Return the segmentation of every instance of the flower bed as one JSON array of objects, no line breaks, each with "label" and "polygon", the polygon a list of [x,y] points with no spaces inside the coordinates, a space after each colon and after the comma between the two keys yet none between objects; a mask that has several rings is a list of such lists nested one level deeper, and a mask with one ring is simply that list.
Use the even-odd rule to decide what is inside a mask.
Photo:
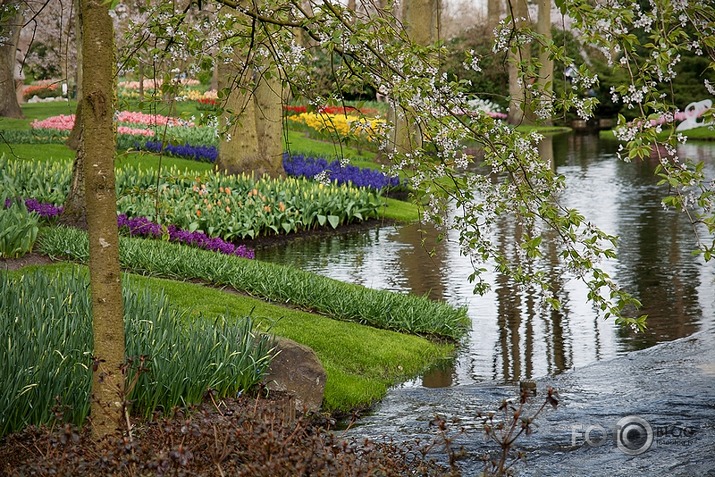
[{"label": "flower bed", "polygon": [[[171,241],[193,246],[203,249],[250,259],[254,258],[255,252],[244,245],[235,245],[227,242],[217,237],[209,237],[204,232],[182,230],[173,225],[166,227],[151,221],[144,217],[136,217],[130,218],[125,214],[119,214],[117,218],[119,229],[133,236],[152,238],[167,238]],[[63,211],[63,207],[48,203],[43,203],[31,198],[23,200],[28,212],[34,212],[46,220],[56,219]],[[9,198],[5,200],[4,207],[9,208],[13,202]]]},{"label": "flower bed", "polygon": [[352,114],[343,114],[317,113],[307,112],[288,116],[288,120],[307,126],[312,132],[317,133],[317,137],[331,139],[337,136],[359,141],[366,141],[370,142],[376,139],[384,130],[386,123],[385,119],[373,118],[369,118]]},{"label": "flower bed", "polygon": [[379,171],[367,168],[361,168],[348,164],[343,164],[337,160],[330,162],[323,158],[309,157],[302,155],[292,155],[284,154],[283,164],[288,176],[312,178],[323,176],[330,182],[337,181],[338,184],[351,184],[357,187],[367,187],[378,190],[397,187],[401,185],[399,177],[390,177]]},{"label": "flower bed", "polygon": [[[380,112],[376,109],[372,108],[358,108],[350,106],[322,106],[324,107],[313,108],[314,111],[320,114],[345,115],[349,114],[354,115],[375,116]],[[284,105],[283,108],[284,112],[289,115],[296,115],[310,112],[309,109],[306,105]]]},{"label": "flower bed", "polygon": [[23,97],[25,101],[27,101],[36,96],[39,98],[49,98],[61,96],[61,91],[57,83],[36,83],[38,84],[27,85],[23,90]]},{"label": "flower bed", "polygon": [[165,153],[174,156],[198,161],[215,162],[218,156],[218,149],[214,146],[192,146],[188,144],[178,145],[167,144],[163,145],[161,141],[147,141],[144,143],[135,142],[136,149],[157,153]]},{"label": "flower bed", "polygon": [[[257,180],[249,175],[226,175],[210,172],[198,174],[173,168],[163,169],[158,182],[154,169],[121,168],[116,171],[117,211],[131,217],[144,217],[157,223],[170,224],[190,232],[201,231],[209,237],[219,237],[228,242],[263,235],[285,234],[327,226],[335,228],[341,225],[378,217],[382,201],[374,191],[345,185],[316,183],[302,178],[273,179],[263,178]],[[61,163],[49,165],[42,162],[10,161],[0,158],[0,189],[13,190],[15,195],[35,198],[42,202],[63,203],[68,192],[71,179],[71,164]]]},{"label": "flower bed", "polygon": [[155,238],[167,237],[171,241],[194,246],[206,250],[215,251],[227,255],[233,255],[245,258],[252,259],[255,257],[255,252],[244,245],[235,245],[227,242],[217,237],[208,237],[205,233],[198,231],[192,232],[180,229],[173,225],[167,227],[163,227],[159,224],[155,223],[144,217],[136,217],[130,218],[125,214],[118,214],[118,225],[122,231],[126,232],[131,236]]}]

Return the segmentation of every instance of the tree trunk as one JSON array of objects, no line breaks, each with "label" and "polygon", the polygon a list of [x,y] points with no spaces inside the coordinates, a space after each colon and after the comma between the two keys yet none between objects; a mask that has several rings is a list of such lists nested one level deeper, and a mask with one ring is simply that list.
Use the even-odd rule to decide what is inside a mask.
[{"label": "tree trunk", "polygon": [[[220,123],[223,126],[228,124],[227,136],[220,141],[217,168],[232,174],[251,173],[258,177],[267,174],[273,178],[285,175],[282,162],[282,103],[281,82],[275,70],[268,79],[265,75],[257,78],[254,85],[250,74],[254,69],[249,59],[241,61],[239,55],[235,55],[235,63],[226,65],[220,64],[219,71],[219,90],[230,86],[230,93],[226,101]],[[244,67],[244,61],[249,61],[248,67]],[[235,73],[240,67],[241,73]]]},{"label": "tree trunk", "polygon": [[85,152],[84,148],[80,147],[82,140],[82,128],[81,124],[83,120],[82,107],[81,99],[77,107],[75,118],[75,125],[66,144],[72,149],[76,150],[76,155],[73,164],[72,176],[70,184],[70,189],[63,205],[63,211],[59,221],[61,224],[87,230],[87,216],[84,173],[84,158]]},{"label": "tree trunk", "polygon": [[[83,23],[82,19],[81,0],[75,0],[75,39],[77,47],[75,71],[76,79],[75,86],[76,88],[75,97],[79,103],[82,96],[82,82],[83,78],[82,71],[83,60],[82,47],[83,36],[82,27]],[[76,117],[76,121],[75,124],[77,124],[79,118]]]},{"label": "tree trunk", "polygon": [[17,0],[0,0],[0,11],[3,11],[2,20],[0,24],[0,37],[7,39],[0,42],[0,117],[22,118],[23,114],[18,101],[17,91],[19,79],[16,83],[16,71],[19,67],[16,63],[17,49],[20,33],[23,22],[23,12],[22,3]]},{"label": "tree trunk", "polygon": [[264,159],[266,173],[273,177],[281,177],[285,175],[283,164],[283,138],[282,83],[276,68],[272,68],[259,81],[254,96],[257,137],[260,150]]},{"label": "tree trunk", "polygon": [[[542,46],[539,51],[539,62],[541,65],[537,82],[541,96],[546,100],[551,102],[553,87],[553,72],[554,64],[547,49]],[[536,32],[544,36],[546,41],[550,41],[552,37],[551,32],[551,0],[538,0],[538,15],[536,28]],[[552,117],[544,118],[544,124],[549,126],[553,124]]]},{"label": "tree trunk", "polygon": [[83,66],[82,43],[83,36],[82,31],[83,24],[80,0],[75,0],[75,26],[77,47],[76,83],[76,97],[78,101],[75,114],[75,122],[66,143],[68,147],[77,152],[74,161],[70,189],[63,205],[63,212],[59,220],[61,224],[87,230],[87,222],[85,200],[84,163],[83,159],[84,153],[80,148],[83,121],[82,108],[82,96]]},{"label": "tree trunk", "polygon": [[[410,39],[418,45],[428,45],[438,40],[439,36],[439,9],[436,0],[407,0],[402,4],[401,17],[406,31]],[[413,115],[408,111],[400,110],[398,105],[393,104],[389,112],[388,119],[393,127],[393,151],[403,154],[410,153],[422,147],[422,137]]]},{"label": "tree trunk", "polygon": [[104,0],[82,0],[83,28],[83,94],[82,131],[80,147],[84,154],[84,171],[90,256],[90,280],[92,300],[94,347],[93,397],[91,411],[91,422],[94,435],[100,437],[109,434],[120,426],[124,397],[124,377],[120,369],[125,360],[125,340],[119,259],[114,164],[116,138],[113,125],[114,101],[114,63],[113,25],[109,13],[109,4]]},{"label": "tree trunk", "polygon": [[[510,103],[509,101],[508,123],[514,125],[530,123],[530,115],[528,114],[530,99],[529,91],[525,86],[524,82],[527,78],[520,78],[521,62],[529,62],[531,54],[530,45],[526,44],[524,45],[513,45],[510,51],[508,65]],[[528,8],[525,0],[510,0],[515,26],[518,30],[524,27],[528,16]]]},{"label": "tree trunk", "polygon": [[487,0],[487,19],[488,25],[489,35],[492,35],[493,30],[498,24],[501,19],[504,18],[504,0]]}]

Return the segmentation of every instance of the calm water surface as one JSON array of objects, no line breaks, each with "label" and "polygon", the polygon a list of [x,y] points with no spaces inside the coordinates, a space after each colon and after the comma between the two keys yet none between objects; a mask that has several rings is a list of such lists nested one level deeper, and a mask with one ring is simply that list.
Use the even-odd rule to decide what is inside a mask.
[{"label": "calm water surface", "polygon": [[[455,234],[439,244],[426,238],[417,225],[385,226],[354,234],[293,243],[281,248],[257,251],[257,259],[296,265],[312,272],[374,288],[425,295],[457,305],[467,305],[472,322],[472,331],[453,362],[446,363],[407,385],[412,386],[439,387],[471,384],[488,380],[509,382],[558,374],[566,370],[692,334],[715,324],[715,261],[708,263],[690,253],[696,244],[693,228],[681,214],[663,210],[659,200],[667,190],[657,185],[653,173],[656,161],[625,164],[615,157],[616,143],[601,141],[595,136],[563,135],[543,143],[542,155],[552,156],[557,171],[566,177],[567,188],[562,197],[563,204],[578,209],[590,220],[607,232],[621,237],[619,259],[604,264],[604,268],[623,286],[642,301],[644,313],[649,315],[647,332],[638,334],[618,328],[612,321],[599,318],[586,298],[587,290],[579,281],[568,279],[555,259],[559,251],[556,245],[547,246],[548,263],[541,264],[551,278],[563,305],[559,312],[540,307],[541,297],[533,291],[517,289],[507,278],[489,271],[487,278],[493,289],[484,296],[474,296],[467,278],[472,271],[472,263],[460,255]],[[712,178],[715,167],[715,144],[689,144],[681,148],[680,155],[706,161]],[[511,255],[514,236],[521,231],[506,220],[495,232],[495,242]],[[434,247],[433,256],[426,252]]]}]

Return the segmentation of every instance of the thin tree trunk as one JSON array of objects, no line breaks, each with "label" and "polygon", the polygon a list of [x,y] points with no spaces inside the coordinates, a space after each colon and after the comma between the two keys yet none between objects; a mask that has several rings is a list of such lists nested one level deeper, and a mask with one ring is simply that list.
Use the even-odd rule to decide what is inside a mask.
[{"label": "thin tree trunk", "polygon": [[17,92],[18,85],[15,78],[17,49],[23,18],[23,8],[21,2],[14,0],[0,0],[0,8],[4,11],[3,20],[0,24],[0,37],[7,39],[0,42],[0,117],[22,118],[23,114],[18,101]]},{"label": "thin tree trunk", "polygon": [[[528,113],[530,106],[530,94],[524,83],[527,79],[519,77],[521,69],[520,62],[530,62],[531,50],[529,44],[523,45],[514,45],[510,51],[508,64],[509,84],[509,91],[510,97],[508,119],[509,124],[517,125],[530,122],[530,116]],[[525,25],[528,14],[528,8],[525,0],[509,0],[511,3],[512,12],[516,28],[519,29]]]},{"label": "thin tree trunk", "polygon": [[83,28],[83,102],[81,148],[84,154],[84,171],[90,256],[90,280],[92,301],[94,348],[93,396],[90,416],[94,435],[100,437],[113,432],[120,424],[123,412],[124,392],[124,376],[120,370],[125,360],[125,340],[119,259],[114,166],[115,138],[113,123],[114,103],[114,62],[113,25],[109,13],[109,4],[104,0],[82,0]]},{"label": "thin tree trunk", "polygon": [[[401,17],[410,40],[420,45],[428,45],[438,40],[439,36],[439,9],[436,0],[407,0],[402,4]],[[394,102],[388,114],[388,119],[393,127],[393,151],[404,154],[410,153],[422,147],[422,137],[413,115],[409,111],[401,110]]]},{"label": "thin tree trunk", "polygon": [[69,192],[63,205],[63,212],[60,218],[61,224],[87,230],[87,222],[85,200],[84,165],[84,153],[80,148],[83,121],[82,116],[82,92],[83,66],[82,43],[83,36],[82,31],[82,7],[79,0],[75,0],[75,25],[77,48],[76,83],[76,97],[78,101],[75,114],[75,122],[66,143],[69,148],[77,152],[73,164],[72,175]]},{"label": "thin tree trunk", "polygon": [[[537,80],[538,88],[543,100],[551,102],[553,88],[553,72],[554,64],[547,49],[542,46],[539,51],[539,62],[541,65],[539,72],[539,76]],[[552,37],[551,32],[551,0],[538,0],[538,15],[536,28],[536,32],[544,36],[546,41],[550,41]],[[545,125],[553,125],[552,117],[543,119]]]}]

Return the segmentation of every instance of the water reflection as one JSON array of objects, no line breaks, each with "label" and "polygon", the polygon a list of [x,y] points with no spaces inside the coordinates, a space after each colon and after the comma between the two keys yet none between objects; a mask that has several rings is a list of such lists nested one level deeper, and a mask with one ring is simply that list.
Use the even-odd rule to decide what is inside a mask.
[{"label": "water reflection", "polygon": [[[540,294],[535,290],[518,288],[505,277],[494,272],[488,263],[485,278],[493,288],[483,296],[474,296],[468,278],[473,269],[470,261],[459,253],[456,234],[451,233],[442,241],[435,241],[435,231],[423,225],[381,227],[355,234],[294,243],[279,249],[258,251],[258,259],[292,264],[317,273],[375,288],[414,293],[468,307],[473,324],[469,339],[453,363],[444,363],[412,384],[433,387],[468,384],[485,380],[511,381],[556,374],[572,368],[691,334],[715,322],[715,263],[706,264],[689,253],[696,246],[692,228],[683,215],[661,209],[660,200],[664,192],[653,175],[655,162],[623,163],[615,158],[616,144],[597,140],[596,136],[566,135],[545,141],[541,147],[542,153],[566,179],[567,187],[561,198],[564,204],[577,209],[607,232],[620,236],[620,254],[617,260],[602,264],[606,271],[643,302],[643,312],[649,315],[649,331],[635,334],[599,317],[587,300],[588,291],[583,284],[568,277],[557,262],[559,249],[555,240],[547,244],[547,263],[541,264],[563,306],[557,311],[543,307]],[[495,231],[494,241],[512,260],[518,260],[513,241],[522,231],[514,221],[505,220]],[[690,145],[680,154],[708,161],[709,175],[715,176],[714,145]]]}]

